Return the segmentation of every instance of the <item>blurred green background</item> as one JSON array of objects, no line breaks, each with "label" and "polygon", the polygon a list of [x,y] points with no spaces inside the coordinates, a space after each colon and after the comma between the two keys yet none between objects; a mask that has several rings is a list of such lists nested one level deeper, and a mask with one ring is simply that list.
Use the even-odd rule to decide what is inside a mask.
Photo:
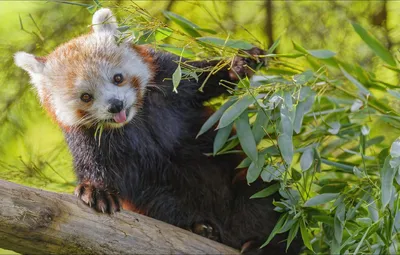
[{"label": "blurred green background", "polygon": [[[72,160],[60,130],[40,107],[36,94],[28,83],[29,79],[28,75],[13,64],[12,55],[18,51],[24,51],[41,56],[48,54],[58,45],[89,30],[91,15],[87,9],[79,4],[93,4],[89,1],[77,1],[70,4],[41,1],[0,1],[0,8],[0,74],[0,178],[27,185],[49,190],[72,193],[75,185],[75,179],[72,167]],[[203,27],[215,30],[222,39],[227,37],[249,41],[266,49],[281,35],[281,42],[275,53],[294,53],[292,40],[309,49],[328,49],[337,53],[338,58],[350,63],[358,64],[366,70],[375,72],[376,78],[392,84],[398,84],[398,75],[384,67],[373,53],[354,31],[350,22],[355,21],[371,32],[395,55],[400,42],[400,15],[400,1],[238,1],[234,0],[222,1],[215,0],[205,1],[172,1],[112,1],[102,2],[103,6],[112,8],[116,14],[122,21],[129,18],[129,8],[137,5],[144,8],[153,16],[164,22],[168,22],[161,11],[168,10],[178,14]],[[394,139],[400,135],[399,129],[394,129],[387,125],[380,127],[384,122],[377,121],[371,129],[371,137],[384,133],[387,139],[378,147],[384,148],[389,146]],[[399,109],[398,102],[392,102],[392,107]],[[176,24],[167,23],[175,28]]]}]

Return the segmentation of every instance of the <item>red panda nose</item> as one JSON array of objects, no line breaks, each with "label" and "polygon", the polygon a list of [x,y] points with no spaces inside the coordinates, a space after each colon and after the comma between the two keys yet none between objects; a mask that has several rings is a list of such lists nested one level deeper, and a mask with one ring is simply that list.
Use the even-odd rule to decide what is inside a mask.
[{"label": "red panda nose", "polygon": [[122,111],[123,109],[123,101],[122,101],[118,99],[113,99],[109,100],[110,107],[109,105],[108,111],[111,113],[118,113]]}]

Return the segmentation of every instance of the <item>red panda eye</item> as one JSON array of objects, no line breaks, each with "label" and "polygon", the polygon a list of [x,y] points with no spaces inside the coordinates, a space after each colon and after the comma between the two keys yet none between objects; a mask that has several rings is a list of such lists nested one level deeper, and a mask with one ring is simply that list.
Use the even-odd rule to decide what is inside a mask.
[{"label": "red panda eye", "polygon": [[115,74],[113,78],[113,79],[115,83],[115,84],[119,84],[123,82],[123,75],[121,74]]},{"label": "red panda eye", "polygon": [[92,95],[91,95],[87,93],[83,93],[80,98],[82,101],[87,103],[91,101],[93,99]]}]

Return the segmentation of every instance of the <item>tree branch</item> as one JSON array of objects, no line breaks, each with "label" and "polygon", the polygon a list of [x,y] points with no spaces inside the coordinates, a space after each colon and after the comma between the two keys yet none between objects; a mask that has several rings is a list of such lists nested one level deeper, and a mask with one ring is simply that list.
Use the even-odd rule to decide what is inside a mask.
[{"label": "tree branch", "polygon": [[0,180],[0,248],[11,250],[26,254],[183,254],[239,254],[236,250],[179,228],[145,216],[125,211],[112,215],[101,214],[96,212],[71,195],[55,193],[27,187],[6,181]]}]

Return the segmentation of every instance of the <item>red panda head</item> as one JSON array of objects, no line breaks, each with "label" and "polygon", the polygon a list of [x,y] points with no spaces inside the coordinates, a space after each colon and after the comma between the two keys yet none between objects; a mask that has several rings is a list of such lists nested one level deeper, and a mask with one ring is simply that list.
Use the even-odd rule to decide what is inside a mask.
[{"label": "red panda head", "polygon": [[89,34],[74,39],[60,46],[53,52],[46,57],[39,57],[23,52],[15,53],[15,64],[28,72],[41,100],[42,104],[61,126],[68,127],[86,127],[95,126],[100,123],[108,127],[117,128],[131,121],[141,106],[146,87],[152,76],[152,70],[147,58],[127,41],[117,43],[116,38],[118,33],[116,20],[109,9],[101,9],[94,14],[92,24],[93,32]]}]

